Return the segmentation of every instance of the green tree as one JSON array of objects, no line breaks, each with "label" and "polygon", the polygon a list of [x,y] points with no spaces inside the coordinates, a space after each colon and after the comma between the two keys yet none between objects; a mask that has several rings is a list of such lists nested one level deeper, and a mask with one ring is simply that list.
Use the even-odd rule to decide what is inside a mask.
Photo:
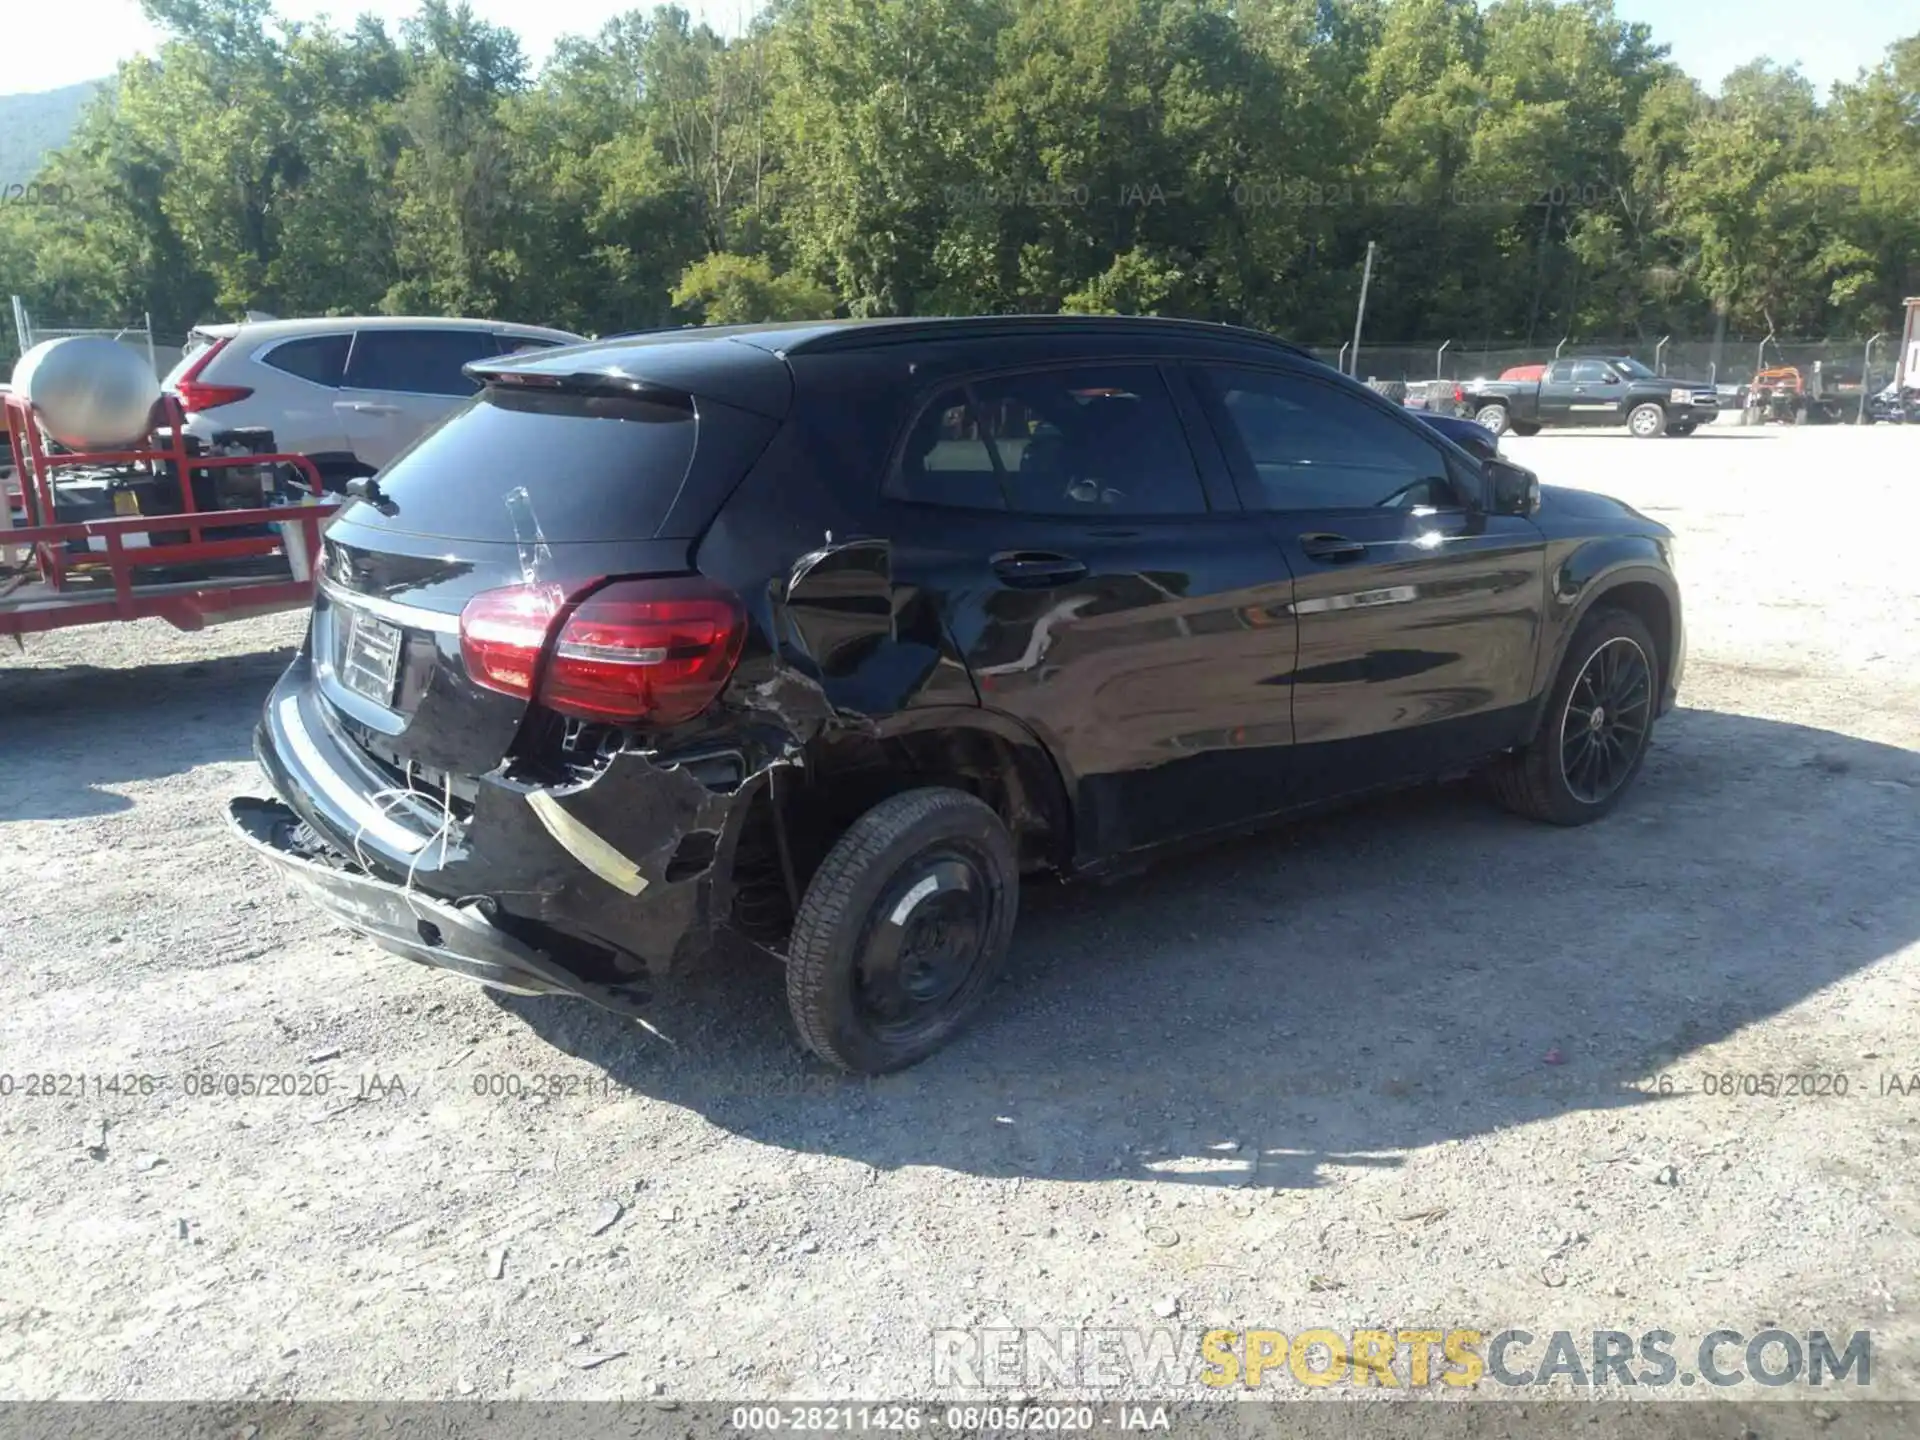
[{"label": "green tree", "polygon": [[671,293],[673,305],[692,312],[702,324],[722,325],[827,318],[833,314],[837,304],[830,290],[802,276],[776,273],[764,257],[723,253],[715,253],[688,267]]},{"label": "green tree", "polygon": [[1058,309],[1183,314],[1250,323],[1320,340],[1346,333],[1369,241],[1378,244],[1368,332],[1410,340],[1694,333],[1711,324],[1808,332],[1892,327],[1902,296],[1920,291],[1920,35],[1823,100],[1797,72],[1756,61],[1709,95],[1668,62],[1655,34],[1593,0],[774,0],[741,36],[723,36],[674,5],[631,11],[562,44],[534,75],[514,35],[452,0],[424,0],[393,36],[369,17],[346,29],[286,22],[265,0],[144,0],[166,37],[154,57],[125,64],[42,171],[60,200],[0,212],[0,281],[42,314],[72,320],[152,315],[163,333],[243,311],[484,313],[602,332],[701,319]]},{"label": "green tree", "polygon": [[828,281],[857,316],[948,309],[961,298],[950,278],[956,256],[942,244],[951,213],[975,203],[980,104],[994,70],[995,36],[1009,17],[998,0],[793,0],[776,22],[771,121],[781,140],[782,163],[774,182],[786,241],[799,267]]}]

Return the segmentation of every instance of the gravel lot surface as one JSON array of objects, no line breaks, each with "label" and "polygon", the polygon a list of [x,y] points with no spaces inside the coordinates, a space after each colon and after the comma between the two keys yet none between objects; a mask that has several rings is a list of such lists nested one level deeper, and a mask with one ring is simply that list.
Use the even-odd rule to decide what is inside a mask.
[{"label": "gravel lot surface", "polygon": [[[1833,1398],[1920,1396],[1920,1099],[1882,1091],[1920,1068],[1920,434],[1896,430],[1714,430],[1685,441],[1551,435],[1506,444],[1550,481],[1613,491],[1678,531],[1692,651],[1680,711],[1663,724],[1639,788],[1604,825],[1561,832],[1502,816],[1464,787],[1407,796],[1167,864],[1122,886],[1029,894],[1006,983],[969,1036],[913,1072],[875,1084],[834,1078],[798,1050],[771,967],[733,960],[662,998],[656,1037],[578,1002],[503,998],[381,954],[281,887],[226,836],[223,801],[263,786],[247,748],[257,706],[303,623],[286,616],[189,637],[153,624],[41,638],[0,666],[0,1060],[14,1091],[0,1099],[0,1398],[872,1397],[930,1392],[936,1328],[993,1325],[1202,1328],[1669,1329],[1687,1345],[1714,1328],[1873,1331],[1873,1386]],[[1844,1075],[1845,1097],[1707,1096],[1705,1075]],[[160,1075],[160,1092],[30,1098],[27,1075]],[[296,1075],[307,1094],[188,1096],[187,1075]],[[1193,1364],[1152,1391],[1201,1393]]]}]

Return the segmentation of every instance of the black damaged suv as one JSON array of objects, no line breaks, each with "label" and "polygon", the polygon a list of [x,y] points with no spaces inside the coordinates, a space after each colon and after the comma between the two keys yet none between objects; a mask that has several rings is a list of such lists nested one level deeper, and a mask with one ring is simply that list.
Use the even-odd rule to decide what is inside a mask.
[{"label": "black damaged suv", "polygon": [[697,958],[725,933],[779,958],[799,1035],[829,1062],[870,1073],[912,1064],[951,1037],[980,1003],[1007,952],[1022,877],[1124,868],[1158,848],[1386,787],[1480,770],[1515,811],[1565,825],[1605,815],[1634,778],[1680,678],[1685,644],[1668,530],[1612,499],[1549,488],[1500,458],[1476,459],[1402,409],[1270,336],[1196,321],[1043,317],[897,320],[670,332],[478,363],[476,399],[366,483],[330,525],[307,642],[267,702],[256,751],[281,798],[233,802],[236,829],[335,915],[397,953],[513,991],[572,994],[637,1015],[656,973]]}]

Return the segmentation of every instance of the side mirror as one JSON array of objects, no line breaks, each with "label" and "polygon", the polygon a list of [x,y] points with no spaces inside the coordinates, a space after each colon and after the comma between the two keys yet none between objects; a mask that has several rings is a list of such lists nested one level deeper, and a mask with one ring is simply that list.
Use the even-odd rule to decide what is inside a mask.
[{"label": "side mirror", "polygon": [[1491,484],[1491,510],[1493,514],[1531,517],[1540,509],[1540,489],[1538,477],[1534,472],[1504,459],[1495,458],[1484,462],[1483,469]]}]

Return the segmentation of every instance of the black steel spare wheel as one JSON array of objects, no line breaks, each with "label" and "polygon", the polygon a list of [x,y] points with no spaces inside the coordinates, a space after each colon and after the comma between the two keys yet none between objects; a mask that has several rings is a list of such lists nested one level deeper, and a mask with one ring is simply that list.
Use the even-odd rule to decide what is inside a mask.
[{"label": "black steel spare wheel", "polygon": [[890,1038],[911,1036],[918,1028],[937,1020],[941,1010],[958,996],[975,971],[990,926],[993,901],[977,860],[962,853],[926,853],[899,874],[883,893],[863,935],[856,964],[857,1004],[872,1026]]},{"label": "black steel spare wheel", "polygon": [[788,947],[788,997],[802,1041],[823,1058],[848,1070],[876,1074],[914,1064],[953,1037],[976,1010],[1004,961],[1017,904],[1018,868],[1011,838],[994,810],[972,796],[951,788],[924,788],[894,796],[865,813],[836,843],[808,885]]},{"label": "black steel spare wheel", "polygon": [[1583,804],[1603,804],[1625,783],[1640,759],[1648,738],[1653,706],[1652,668],[1646,653],[1632,636],[1616,636],[1606,639],[1587,659],[1569,692],[1560,727],[1560,765],[1566,789]]}]

